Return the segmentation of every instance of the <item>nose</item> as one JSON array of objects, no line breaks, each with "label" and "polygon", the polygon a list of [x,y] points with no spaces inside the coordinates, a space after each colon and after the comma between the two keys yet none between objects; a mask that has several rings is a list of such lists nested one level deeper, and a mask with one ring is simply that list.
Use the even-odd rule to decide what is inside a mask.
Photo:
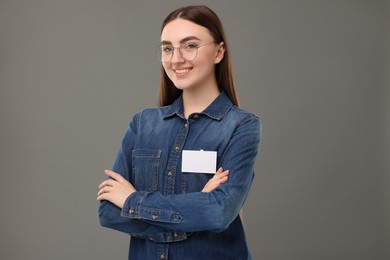
[{"label": "nose", "polygon": [[180,48],[175,48],[173,54],[171,61],[173,63],[184,63],[185,61],[185,60],[181,52]]}]

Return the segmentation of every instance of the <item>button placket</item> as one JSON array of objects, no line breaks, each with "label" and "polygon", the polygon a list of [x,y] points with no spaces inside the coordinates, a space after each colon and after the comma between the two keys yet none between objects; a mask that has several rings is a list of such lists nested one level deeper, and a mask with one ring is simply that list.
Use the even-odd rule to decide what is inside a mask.
[{"label": "button placket", "polygon": [[160,260],[167,260],[168,258],[168,254],[169,244],[158,244],[158,253],[157,257],[158,256]]},{"label": "button placket", "polygon": [[176,189],[176,181],[178,162],[181,157],[181,152],[185,143],[188,134],[189,128],[189,124],[188,120],[183,120],[181,119],[179,132],[178,132],[173,144],[172,150],[170,151],[167,166],[167,171],[165,175],[164,182],[163,194],[174,194]]}]

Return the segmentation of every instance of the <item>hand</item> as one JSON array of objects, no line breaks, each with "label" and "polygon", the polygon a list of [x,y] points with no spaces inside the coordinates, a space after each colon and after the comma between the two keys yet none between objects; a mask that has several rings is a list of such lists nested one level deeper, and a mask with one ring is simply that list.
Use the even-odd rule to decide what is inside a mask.
[{"label": "hand", "polygon": [[123,208],[125,202],[129,195],[136,191],[132,184],[124,178],[119,174],[109,170],[105,170],[105,174],[106,174],[113,179],[108,179],[102,182],[99,186],[99,190],[97,200],[101,201],[102,200],[107,200],[111,202],[117,206]]},{"label": "hand", "polygon": [[211,192],[221,185],[222,184],[228,181],[229,170],[223,171],[223,169],[224,168],[220,167],[214,176],[207,182],[205,186],[202,190],[202,192]]}]

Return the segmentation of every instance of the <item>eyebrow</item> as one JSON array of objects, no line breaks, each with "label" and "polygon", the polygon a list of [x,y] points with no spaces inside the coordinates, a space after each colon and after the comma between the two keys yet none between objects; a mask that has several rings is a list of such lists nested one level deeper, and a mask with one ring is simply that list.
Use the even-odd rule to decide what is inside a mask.
[{"label": "eyebrow", "polygon": [[[181,44],[190,40],[197,40],[201,41],[200,40],[198,37],[194,36],[189,36],[187,37],[186,37],[180,40],[180,44]],[[167,44],[173,44],[169,41],[163,40],[160,44],[162,45]]]}]

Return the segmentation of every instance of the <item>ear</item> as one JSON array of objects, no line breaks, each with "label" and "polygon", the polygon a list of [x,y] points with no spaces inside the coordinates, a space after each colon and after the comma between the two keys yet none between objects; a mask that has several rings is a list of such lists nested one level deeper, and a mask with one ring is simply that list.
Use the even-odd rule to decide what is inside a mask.
[{"label": "ear", "polygon": [[224,42],[220,42],[217,50],[215,58],[214,63],[217,64],[224,58],[225,51],[225,47]]}]

